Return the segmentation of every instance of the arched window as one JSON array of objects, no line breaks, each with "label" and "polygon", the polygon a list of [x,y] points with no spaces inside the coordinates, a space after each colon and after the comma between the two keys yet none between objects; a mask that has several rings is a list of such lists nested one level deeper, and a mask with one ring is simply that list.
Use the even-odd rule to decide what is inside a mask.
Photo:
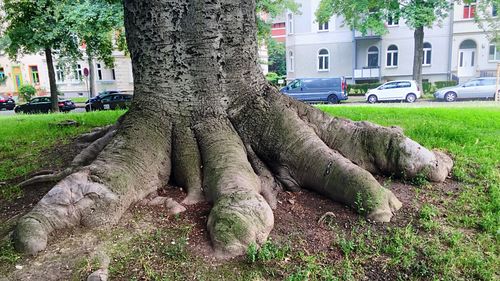
[{"label": "arched window", "polygon": [[320,49],[318,53],[318,71],[328,71],[329,69],[329,51],[326,49]]},{"label": "arched window", "polygon": [[293,51],[289,51],[289,72],[294,72],[294,55]]},{"label": "arched window", "polygon": [[378,67],[379,65],[379,50],[376,46],[372,46],[368,49],[367,56],[367,66],[373,68]]},{"label": "arched window", "polygon": [[430,64],[431,66],[432,56],[432,46],[430,43],[426,42],[423,45],[423,65],[429,66]]},{"label": "arched window", "polygon": [[469,39],[468,39],[466,40],[465,40],[461,43],[459,48],[462,49],[476,49],[476,44],[473,40]]},{"label": "arched window", "polygon": [[386,66],[389,67],[397,67],[398,65],[398,49],[396,45],[390,45],[387,50]]}]

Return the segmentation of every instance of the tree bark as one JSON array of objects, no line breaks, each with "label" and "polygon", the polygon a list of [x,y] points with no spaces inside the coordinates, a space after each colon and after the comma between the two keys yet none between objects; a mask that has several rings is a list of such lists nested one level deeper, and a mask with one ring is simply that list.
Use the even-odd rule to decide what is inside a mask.
[{"label": "tree bark", "polygon": [[54,230],[82,225],[89,227],[115,224],[126,209],[171,180],[187,190],[185,205],[207,200],[214,205],[206,223],[217,256],[243,255],[250,244],[264,242],[272,229],[274,221],[272,210],[276,204],[276,195],[283,187],[292,191],[306,188],[348,205],[371,220],[387,223],[402,205],[393,193],[380,185],[373,174],[397,175],[410,178],[421,175],[435,181],[443,181],[451,169],[452,161],[446,155],[429,151],[403,135],[402,130],[330,117],[316,109],[287,97],[266,82],[259,65],[256,32],[255,1],[222,0],[218,1],[202,0],[150,1],[124,0],[125,23],[134,76],[135,96],[130,110],[111,131],[87,134],[83,139],[91,139],[95,145],[73,161],[82,165],[55,186],[32,211],[20,220],[15,232],[16,249],[33,254],[46,248],[48,235]]},{"label": "tree bark", "polygon": [[89,84],[89,94],[90,98],[95,97],[96,95],[95,75],[95,71],[94,62],[93,56],[89,53],[87,53],[88,58],[89,70],[89,80],[88,78]]},{"label": "tree bark", "polygon": [[50,48],[46,48],[45,53],[47,64],[49,80],[50,91],[51,101],[51,108],[52,112],[59,112],[58,99],[58,93],[55,74],[55,70],[53,60],[52,51]]},{"label": "tree bark", "polygon": [[424,31],[424,27],[423,26],[415,28],[414,35],[414,50],[413,73],[413,78],[417,83],[422,94],[423,94],[422,72],[423,58],[423,49]]}]

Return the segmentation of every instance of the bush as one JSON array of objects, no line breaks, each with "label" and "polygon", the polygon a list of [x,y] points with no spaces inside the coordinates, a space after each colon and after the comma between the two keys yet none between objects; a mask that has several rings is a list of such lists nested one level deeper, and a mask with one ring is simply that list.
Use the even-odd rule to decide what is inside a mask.
[{"label": "bush", "polygon": [[451,80],[449,81],[438,81],[434,82],[436,89],[439,89],[447,87],[455,86],[459,83],[456,81]]},{"label": "bush", "polygon": [[269,72],[266,76],[267,81],[274,85],[278,85],[278,82],[280,79],[285,80],[285,76],[281,76],[274,72]]},{"label": "bush", "polygon": [[376,88],[377,87],[381,85],[381,83],[366,83],[362,84],[356,84],[348,85],[347,87],[347,91],[349,95],[363,95],[370,89]]},{"label": "bush", "polygon": [[30,85],[22,85],[19,89],[19,93],[22,98],[26,101],[28,101],[36,94],[36,90],[34,86]]}]

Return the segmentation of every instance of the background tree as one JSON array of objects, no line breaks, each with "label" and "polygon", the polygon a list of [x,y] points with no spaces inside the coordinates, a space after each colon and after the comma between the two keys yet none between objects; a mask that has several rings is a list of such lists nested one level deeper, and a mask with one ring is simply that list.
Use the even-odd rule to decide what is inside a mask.
[{"label": "background tree", "polygon": [[497,46],[497,49],[500,49],[500,21],[498,17],[498,13],[500,8],[500,0],[483,0],[477,2],[477,11],[474,16],[475,20],[481,29],[482,28],[484,30],[489,40]]},{"label": "background tree", "polygon": [[124,0],[127,43],[133,64],[134,84],[134,100],[130,109],[116,124],[80,137],[80,141],[89,144],[66,170],[54,175],[42,175],[29,180],[31,184],[48,179],[61,179],[54,188],[27,214],[19,220],[14,233],[16,249],[33,254],[46,248],[48,235],[55,230],[81,225],[88,227],[111,225],[117,222],[130,205],[141,200],[170,181],[188,191],[183,204],[191,204],[204,200],[211,202],[212,208],[208,217],[207,226],[216,254],[223,256],[244,254],[250,244],[265,242],[274,224],[273,208],[277,205],[276,193],[285,188],[289,190],[310,189],[354,208],[374,221],[387,222],[402,205],[392,192],[379,184],[372,174],[395,175],[409,177],[424,176],[433,181],[444,181],[451,168],[452,160],[442,153],[430,151],[404,136],[400,129],[383,127],[365,122],[356,122],[328,116],[317,109],[288,97],[266,82],[258,61],[258,50],[255,0],[200,0],[178,1]]},{"label": "background tree", "polygon": [[386,23],[389,20],[403,19],[408,26],[414,30],[414,48],[413,77],[423,90],[422,83],[423,48],[424,28],[431,28],[435,23],[439,23],[447,17],[450,8],[450,4],[448,0],[411,0],[407,1],[391,0],[363,0],[359,1],[337,0],[322,0],[316,14],[317,18],[319,22],[325,22],[334,14],[343,16],[346,24],[352,28],[359,31],[363,34],[372,31],[381,35],[387,32]]},{"label": "background tree", "polygon": [[73,54],[77,52],[78,47],[73,37],[68,36],[71,32],[66,25],[62,24],[64,13],[63,6],[60,1],[50,0],[5,0],[2,7],[5,14],[3,22],[6,26],[4,36],[9,38],[9,44],[5,49],[7,53],[14,61],[18,55],[34,53],[44,51],[48,70],[52,107],[53,112],[59,111],[58,102],[58,94],[53,59],[53,55],[54,51],[69,54]]},{"label": "background tree", "polygon": [[[70,29],[80,46],[85,46],[85,52],[89,66],[89,75],[90,95],[95,97],[95,79],[94,58],[102,62],[108,67],[114,67],[114,61],[113,52],[122,41],[116,39],[123,33],[123,7],[121,3],[101,0],[86,0],[84,1],[77,1],[69,2],[64,6],[65,14],[63,24]],[[81,54],[77,59],[83,59]]]},{"label": "background tree", "polygon": [[269,58],[269,72],[275,72],[278,76],[282,76],[286,75],[286,48],[284,43],[278,42],[271,37],[267,42],[268,42],[267,46]]}]

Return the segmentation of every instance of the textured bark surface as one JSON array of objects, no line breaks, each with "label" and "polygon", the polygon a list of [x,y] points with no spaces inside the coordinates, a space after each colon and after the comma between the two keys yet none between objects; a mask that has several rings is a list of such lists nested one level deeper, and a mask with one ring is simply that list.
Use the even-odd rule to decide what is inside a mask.
[{"label": "textured bark surface", "polygon": [[52,51],[50,48],[46,48],[44,52],[45,52],[45,56],[47,64],[49,80],[50,91],[51,101],[51,108],[52,112],[59,112],[57,87],[55,73],[53,60]]},{"label": "textured bark surface", "polygon": [[18,225],[15,232],[16,248],[33,255],[47,247],[47,236],[54,230],[82,225],[88,227],[115,224],[128,207],[171,181],[188,191],[184,204],[194,204],[204,199],[214,205],[206,222],[217,256],[242,255],[250,244],[264,242],[273,228],[274,220],[272,209],[276,206],[276,194],[284,188],[293,191],[306,188],[348,205],[374,221],[387,222],[402,205],[393,193],[380,185],[372,174],[396,175],[409,178],[421,175],[435,181],[443,181],[453,164],[447,155],[431,152],[405,137],[400,129],[381,127],[373,124],[329,117],[318,110],[284,96],[265,82],[258,63],[254,1],[209,0],[145,1],[125,0],[127,38],[133,64],[135,95],[131,109],[116,125],[84,135],[79,139],[91,145],[76,157],[70,174],[59,182]]},{"label": "textured bark surface", "polygon": [[418,84],[423,94],[422,74],[423,56],[423,49],[424,31],[424,27],[423,26],[415,28],[414,33],[414,51],[413,74],[413,78]]}]

